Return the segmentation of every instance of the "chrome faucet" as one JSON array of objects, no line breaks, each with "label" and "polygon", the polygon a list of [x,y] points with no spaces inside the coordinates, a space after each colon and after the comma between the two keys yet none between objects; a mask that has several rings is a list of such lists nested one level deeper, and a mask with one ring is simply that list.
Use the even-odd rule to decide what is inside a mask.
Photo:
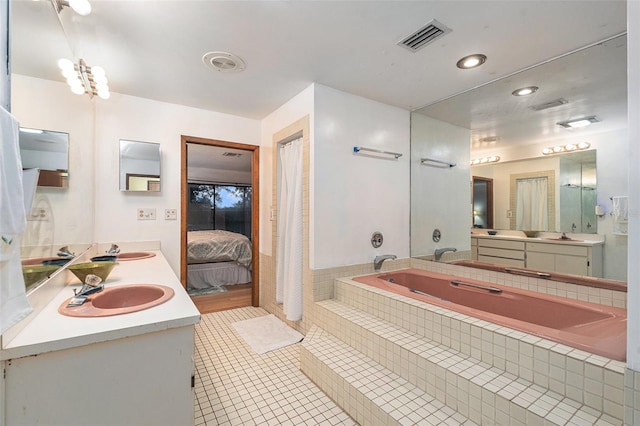
[{"label": "chrome faucet", "polygon": [[373,263],[374,263],[374,269],[375,271],[379,271],[381,269],[382,265],[385,260],[393,260],[397,258],[397,255],[388,254],[386,255],[382,255],[376,256]]},{"label": "chrome faucet", "polygon": [[448,247],[446,248],[441,248],[435,249],[434,253],[436,262],[437,261],[440,261],[441,258],[444,253],[449,251],[454,252],[458,251],[457,250],[457,249],[452,247]]},{"label": "chrome faucet", "polygon": [[57,256],[67,258],[72,258],[76,255],[72,252],[71,252],[68,246],[64,246],[60,248],[59,248],[57,252]]},{"label": "chrome faucet", "polygon": [[111,245],[110,249],[105,252],[109,255],[115,255],[119,253],[120,251],[120,249],[118,245],[116,244],[111,244]]},{"label": "chrome faucet", "polygon": [[86,302],[89,295],[93,294],[98,293],[104,290],[104,284],[101,284],[102,279],[97,276],[92,274],[88,274],[85,279],[85,282],[80,290],[74,290],[74,296],[68,301],[67,307],[79,306]]}]

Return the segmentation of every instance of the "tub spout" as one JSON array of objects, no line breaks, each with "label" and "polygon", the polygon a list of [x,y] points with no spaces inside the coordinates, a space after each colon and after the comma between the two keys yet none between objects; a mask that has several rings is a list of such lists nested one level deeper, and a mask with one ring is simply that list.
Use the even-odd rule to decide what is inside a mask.
[{"label": "tub spout", "polygon": [[397,258],[397,255],[388,254],[386,255],[380,255],[375,257],[374,262],[374,269],[375,271],[379,271],[381,269],[382,265],[385,260],[393,260]]},{"label": "tub spout", "polygon": [[452,247],[448,247],[446,248],[440,248],[436,249],[434,253],[436,262],[437,261],[440,261],[441,258],[444,253],[449,251],[454,252],[458,251],[457,250],[457,249]]}]

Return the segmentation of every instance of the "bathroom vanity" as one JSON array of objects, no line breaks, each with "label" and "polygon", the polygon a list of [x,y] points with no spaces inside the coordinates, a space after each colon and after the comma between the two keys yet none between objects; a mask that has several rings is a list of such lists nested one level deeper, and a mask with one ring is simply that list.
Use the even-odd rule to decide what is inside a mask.
[{"label": "bathroom vanity", "polygon": [[106,288],[136,284],[157,284],[173,288],[174,294],[170,300],[151,308],[126,314],[102,317],[82,318],[61,315],[58,310],[81,284],[70,272],[65,271],[67,284],[14,336],[8,342],[4,341],[0,356],[4,371],[1,393],[0,425],[22,425],[55,424],[78,425],[149,424],[166,425],[193,424],[194,328],[201,316],[159,250],[154,257],[132,261],[120,261],[104,283]]},{"label": "bathroom vanity", "polygon": [[486,235],[471,235],[472,259],[483,262],[525,268],[601,278],[603,274],[603,241],[571,240],[564,240],[556,238],[532,238],[512,236]]}]

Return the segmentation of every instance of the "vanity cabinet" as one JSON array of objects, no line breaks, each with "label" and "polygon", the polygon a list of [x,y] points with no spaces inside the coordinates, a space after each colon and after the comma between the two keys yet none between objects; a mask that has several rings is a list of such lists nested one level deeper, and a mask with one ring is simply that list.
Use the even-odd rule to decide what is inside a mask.
[{"label": "vanity cabinet", "polygon": [[518,267],[525,267],[526,258],[525,253],[525,243],[522,241],[516,241],[497,239],[489,239],[481,238],[477,240],[477,260],[483,262],[500,264]]},{"label": "vanity cabinet", "polygon": [[555,272],[586,276],[602,277],[602,245],[584,246],[573,245],[566,243],[556,243],[526,242],[526,249],[527,256],[526,263],[527,268],[545,270]]},{"label": "vanity cabinet", "polygon": [[602,278],[603,270],[603,245],[599,243],[594,244],[578,242],[554,241],[544,241],[539,239],[535,241],[528,241],[524,238],[471,237],[472,259],[483,262],[509,266],[522,267],[546,271]]}]

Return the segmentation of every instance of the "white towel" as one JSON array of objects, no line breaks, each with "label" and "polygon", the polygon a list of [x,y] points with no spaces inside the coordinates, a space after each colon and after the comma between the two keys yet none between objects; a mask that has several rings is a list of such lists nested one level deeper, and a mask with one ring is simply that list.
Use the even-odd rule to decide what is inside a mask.
[{"label": "white towel", "polygon": [[26,225],[26,219],[22,175],[22,165],[20,157],[18,137],[19,127],[17,120],[3,108],[0,107],[0,335],[29,314],[32,310],[27,300],[20,258],[20,235],[24,232]]}]

